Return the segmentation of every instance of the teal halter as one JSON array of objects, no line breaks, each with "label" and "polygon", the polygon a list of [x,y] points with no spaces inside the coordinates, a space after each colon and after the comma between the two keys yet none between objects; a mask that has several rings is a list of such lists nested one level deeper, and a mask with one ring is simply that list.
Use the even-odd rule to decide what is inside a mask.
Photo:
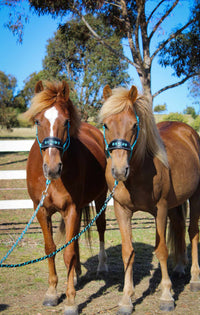
[{"label": "teal halter", "polygon": [[139,126],[139,117],[136,113],[137,125],[137,131],[135,140],[133,144],[132,145],[127,141],[123,139],[115,139],[108,144],[105,135],[105,126],[103,126],[104,142],[105,140],[106,150],[106,155],[108,158],[112,156],[111,155],[110,152],[116,149],[121,149],[126,150],[131,152],[129,157],[129,161],[131,159],[133,151],[133,149],[137,142],[139,134],[140,127]]},{"label": "teal halter", "polygon": [[38,135],[38,131],[37,124],[36,125],[36,138],[38,142],[40,149],[41,154],[42,154],[42,150],[45,150],[50,147],[51,148],[56,148],[61,151],[62,151],[62,155],[69,147],[70,143],[70,133],[69,135],[70,124],[68,120],[67,125],[67,138],[65,142],[63,144],[62,140],[56,137],[48,137],[44,138],[42,142],[39,141]]}]

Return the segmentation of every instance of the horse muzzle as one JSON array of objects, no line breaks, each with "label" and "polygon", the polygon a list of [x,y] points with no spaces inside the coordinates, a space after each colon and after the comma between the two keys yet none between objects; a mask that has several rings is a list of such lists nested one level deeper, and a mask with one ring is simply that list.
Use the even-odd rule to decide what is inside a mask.
[{"label": "horse muzzle", "polygon": [[121,169],[112,167],[112,176],[113,176],[115,180],[120,181],[126,181],[129,175],[130,171],[130,170],[129,166],[125,166],[127,167],[119,168]]},{"label": "horse muzzle", "polygon": [[53,180],[58,179],[61,175],[63,165],[62,162],[60,162],[53,166],[50,166],[46,163],[43,164],[43,171],[45,178],[50,179],[48,180]]},{"label": "horse muzzle", "polygon": [[124,150],[116,150],[112,152],[111,166],[111,170],[113,178],[118,181],[126,181],[128,177],[130,172],[130,168],[128,160],[128,152]]}]

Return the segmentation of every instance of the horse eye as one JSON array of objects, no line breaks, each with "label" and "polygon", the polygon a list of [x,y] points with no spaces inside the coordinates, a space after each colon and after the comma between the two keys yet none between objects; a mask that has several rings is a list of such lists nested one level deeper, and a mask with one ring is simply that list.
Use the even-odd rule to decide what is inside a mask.
[{"label": "horse eye", "polygon": [[35,123],[36,125],[40,125],[39,120],[37,119],[35,119]]},{"label": "horse eye", "polygon": [[103,127],[108,130],[108,128],[106,124],[103,124]]},{"label": "horse eye", "polygon": [[134,132],[137,126],[137,123],[136,122],[133,126],[133,130]]}]

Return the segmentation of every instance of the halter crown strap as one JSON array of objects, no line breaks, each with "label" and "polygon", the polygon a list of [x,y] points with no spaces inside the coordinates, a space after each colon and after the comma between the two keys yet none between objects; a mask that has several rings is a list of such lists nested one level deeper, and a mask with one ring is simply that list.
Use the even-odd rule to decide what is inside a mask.
[{"label": "halter crown strap", "polygon": [[41,154],[42,154],[42,150],[45,150],[50,147],[51,148],[56,148],[61,151],[64,151],[61,153],[65,154],[64,153],[68,148],[70,144],[70,136],[69,132],[70,124],[68,120],[67,133],[67,138],[65,142],[63,144],[63,142],[60,138],[54,137],[48,137],[44,138],[42,142],[39,141],[38,134],[38,129],[36,124],[36,138],[38,142],[40,149]]},{"label": "halter crown strap", "polygon": [[106,149],[106,154],[107,158],[111,157],[110,152],[113,150],[117,149],[121,149],[125,150],[130,151],[129,161],[131,159],[134,146],[136,145],[138,139],[140,127],[139,126],[139,117],[136,113],[137,125],[137,130],[135,140],[133,144],[131,146],[130,142],[127,141],[123,139],[116,139],[112,141],[108,144],[105,135],[105,126],[103,126],[103,130],[104,138]]}]

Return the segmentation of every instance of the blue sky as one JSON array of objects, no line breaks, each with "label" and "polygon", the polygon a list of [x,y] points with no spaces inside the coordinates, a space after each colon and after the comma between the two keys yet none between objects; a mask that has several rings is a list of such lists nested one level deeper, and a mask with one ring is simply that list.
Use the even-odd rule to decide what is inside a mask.
[{"label": "blue sky", "polygon": [[[30,16],[28,24],[25,24],[23,40],[22,44],[17,43],[17,37],[3,25],[8,21],[8,10],[2,6],[0,9],[0,40],[1,44],[0,53],[0,71],[10,74],[16,77],[18,85],[17,88],[18,90],[22,89],[24,85],[23,81],[32,73],[42,71],[42,61],[45,55],[47,40],[52,37],[56,31],[60,21],[60,19],[55,20],[48,16],[42,16],[38,17],[35,13]],[[157,96],[154,101],[154,106],[166,103],[167,108],[167,112],[181,112],[188,106],[196,106],[193,104],[194,100],[189,94],[188,87],[188,81],[184,85],[171,89]],[[172,75],[173,71],[169,68],[162,68],[159,66],[157,61],[154,61],[152,72],[152,91],[153,93],[164,86],[177,81],[176,77]],[[189,12],[189,0],[181,0],[182,4],[173,12],[173,16],[167,20],[165,25],[160,30],[158,40],[167,36],[167,31],[176,25],[187,19]],[[132,79],[131,83],[136,85],[140,90],[140,84],[134,70],[131,66],[129,70]],[[128,49],[125,54],[129,55]],[[156,1],[151,0],[155,5]],[[156,45],[156,38],[153,44]]]}]

